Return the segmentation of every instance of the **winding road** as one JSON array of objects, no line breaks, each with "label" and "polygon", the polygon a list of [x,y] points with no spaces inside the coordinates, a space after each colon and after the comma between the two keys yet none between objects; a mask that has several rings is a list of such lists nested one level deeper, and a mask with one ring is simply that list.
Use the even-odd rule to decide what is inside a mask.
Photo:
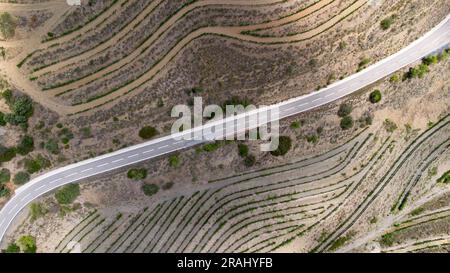
[{"label": "winding road", "polygon": [[37,198],[63,185],[75,182],[133,164],[197,145],[208,140],[182,140],[180,137],[197,133],[208,139],[213,139],[221,135],[222,131],[210,132],[211,128],[218,125],[224,126],[245,123],[246,117],[256,115],[274,109],[279,109],[279,119],[295,115],[337,100],[355,92],[377,81],[402,68],[416,62],[422,58],[441,49],[450,44],[450,14],[446,19],[422,37],[397,53],[369,67],[362,71],[319,91],[308,95],[295,98],[270,106],[191,129],[175,135],[167,136],[84,161],[51,171],[32,180],[25,185],[16,190],[15,194],[3,208],[0,212],[0,241],[2,240],[10,225],[18,213],[31,202]]}]

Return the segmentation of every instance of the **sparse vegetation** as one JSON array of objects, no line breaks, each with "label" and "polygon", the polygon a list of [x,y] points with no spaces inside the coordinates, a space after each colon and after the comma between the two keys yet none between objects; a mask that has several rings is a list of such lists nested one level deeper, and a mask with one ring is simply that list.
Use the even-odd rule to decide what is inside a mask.
[{"label": "sparse vegetation", "polygon": [[52,154],[56,155],[60,153],[60,151],[58,143],[55,139],[51,138],[52,139],[48,139],[44,146],[47,151]]},{"label": "sparse vegetation", "polygon": [[337,115],[338,113],[338,116],[342,118],[351,114],[352,110],[353,110],[351,105],[344,103],[340,105],[339,109]]},{"label": "sparse vegetation", "polygon": [[72,204],[75,200],[80,194],[80,189],[79,184],[72,183],[64,186],[59,190],[55,193],[55,198],[60,205],[65,205]]},{"label": "sparse vegetation", "polygon": [[143,139],[147,140],[152,138],[159,134],[159,133],[156,129],[156,128],[149,126],[144,126],[139,132],[139,136]]},{"label": "sparse vegetation", "polygon": [[1,12],[0,15],[0,31],[5,39],[9,39],[15,36],[15,30],[17,25],[16,20],[10,13],[6,12]]},{"label": "sparse vegetation", "polygon": [[159,187],[155,184],[144,184],[142,187],[142,189],[145,195],[150,196],[154,195],[155,194],[159,191]]},{"label": "sparse vegetation", "polygon": [[278,148],[270,153],[274,156],[283,156],[290,150],[292,145],[292,141],[290,137],[288,136],[280,136],[279,139],[279,143]]},{"label": "sparse vegetation", "polygon": [[380,244],[385,247],[389,247],[393,245],[394,241],[394,234],[392,233],[388,233],[386,234],[381,237]]},{"label": "sparse vegetation", "polygon": [[240,143],[239,142],[238,147],[239,155],[242,157],[244,157],[248,156],[249,150],[248,146],[246,144]]},{"label": "sparse vegetation", "polygon": [[352,117],[348,115],[349,116],[345,116],[341,119],[340,123],[340,127],[344,130],[347,130],[353,127],[354,123],[353,119]]},{"label": "sparse vegetation", "polygon": [[147,176],[147,170],[143,168],[137,169],[133,169],[135,168],[128,170],[127,176],[129,179],[138,180],[142,180],[146,178]]},{"label": "sparse vegetation", "polygon": [[42,203],[37,202],[30,204],[30,216],[32,221],[34,221],[39,218],[44,216],[47,212],[47,209],[45,209]]},{"label": "sparse vegetation", "polygon": [[369,99],[371,103],[377,103],[381,101],[382,96],[380,90],[377,89],[370,93]]},{"label": "sparse vegetation", "polygon": [[391,16],[390,17],[383,19],[380,23],[381,28],[384,30],[386,30],[390,28],[394,20],[394,18],[395,17]]},{"label": "sparse vegetation", "polygon": [[389,119],[385,119],[384,124],[383,122],[384,127],[387,132],[392,133],[398,128],[396,124],[396,123]]},{"label": "sparse vegetation", "polygon": [[179,156],[180,155],[171,155],[169,158],[169,164],[170,166],[175,168],[176,167],[180,166],[181,162],[181,160]]},{"label": "sparse vegetation", "polygon": [[27,172],[21,171],[17,173],[16,174],[13,179],[14,184],[18,185],[22,185],[26,183],[30,180],[30,176]]},{"label": "sparse vegetation", "polygon": [[3,184],[9,182],[11,178],[10,170],[6,168],[2,168],[0,171],[0,184]]},{"label": "sparse vegetation", "polygon": [[22,251],[25,253],[35,253],[37,250],[36,241],[34,237],[30,235],[26,235],[24,236],[20,237],[17,243]]}]

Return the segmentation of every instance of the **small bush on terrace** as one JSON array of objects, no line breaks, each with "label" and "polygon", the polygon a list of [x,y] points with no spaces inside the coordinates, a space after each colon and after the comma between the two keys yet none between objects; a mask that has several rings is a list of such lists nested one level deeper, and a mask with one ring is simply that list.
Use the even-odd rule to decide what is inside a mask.
[{"label": "small bush on terrace", "polygon": [[80,188],[78,184],[69,184],[65,186],[64,186],[59,190],[55,193],[55,198],[58,202],[59,204],[64,205],[71,204],[80,194]]},{"label": "small bush on terrace", "polygon": [[6,249],[1,251],[3,252],[1,253],[20,253],[20,248],[17,244],[13,243],[10,243]]},{"label": "small bush on terrace", "polygon": [[142,189],[145,195],[150,196],[154,195],[155,194],[159,191],[159,187],[157,185],[153,184],[144,184],[142,187]]},{"label": "small bush on terrace", "polygon": [[238,143],[238,147],[239,155],[242,157],[246,157],[248,155],[249,151],[249,149],[247,145],[240,143],[239,145]]},{"label": "small bush on terrace", "polygon": [[346,116],[350,114],[352,111],[353,110],[351,105],[344,103],[342,104],[341,104],[339,108],[338,113],[337,113],[340,118],[341,116],[341,118]]},{"label": "small bush on terrace", "polygon": [[49,160],[40,154],[35,157],[26,158],[24,161],[24,166],[26,171],[31,174],[36,173],[51,166],[51,164],[50,160]]},{"label": "small bush on terrace", "polygon": [[27,96],[20,96],[13,98],[12,93],[7,102],[9,101],[10,108],[12,113],[5,114],[5,121],[13,125],[18,125],[26,127],[27,125],[28,118],[32,116],[33,112],[33,103],[31,99]]},{"label": "small bush on terrace", "polygon": [[377,89],[370,93],[369,99],[371,103],[379,103],[377,102],[381,101],[382,95],[380,91],[380,90]]},{"label": "small bush on terrace", "polygon": [[150,126],[146,126],[142,128],[141,128],[139,132],[139,136],[143,139],[147,140],[152,138],[159,134],[159,133],[156,128]]},{"label": "small bush on terrace", "polygon": [[10,192],[10,191],[5,185],[1,184],[0,185],[0,198],[4,197],[9,196]]},{"label": "small bush on terrace", "polygon": [[14,19],[12,15],[7,12],[4,12],[0,13],[0,31],[2,34],[3,38],[8,39],[14,37],[17,24],[15,19]]},{"label": "small bush on terrace", "polygon": [[22,236],[18,241],[18,246],[19,244],[20,249],[22,249],[24,253],[35,253],[37,249],[36,242],[35,238],[33,236],[27,235],[26,236]]},{"label": "small bush on terrace", "polygon": [[60,153],[59,146],[56,140],[54,139],[50,139],[45,143],[44,147],[49,153],[54,154],[56,155]]},{"label": "small bush on terrace", "polygon": [[340,126],[343,130],[346,130],[352,128],[354,124],[353,118],[352,117],[348,115],[349,116],[346,116],[341,119]]},{"label": "small bush on terrace", "polygon": [[7,123],[5,119],[5,114],[2,112],[0,112],[0,126],[6,126]]},{"label": "small bush on terrace", "polygon": [[21,171],[14,176],[13,180],[14,184],[18,185],[22,185],[29,181],[30,180],[30,176],[27,172]]},{"label": "small bush on terrace", "polygon": [[270,153],[274,156],[282,156],[284,155],[291,149],[292,145],[292,141],[290,137],[288,136],[280,136],[279,139],[279,143],[278,148]]},{"label": "small bush on terrace", "polygon": [[394,237],[392,233],[390,233],[383,235],[381,238],[380,243],[382,246],[389,247],[393,245],[394,241]]},{"label": "small bush on terrace", "polygon": [[14,147],[10,148],[0,145],[0,162],[7,162],[12,160],[16,155],[16,150]]},{"label": "small bush on terrace", "polygon": [[250,167],[254,166],[255,162],[256,164],[256,159],[254,155],[250,154],[251,155],[246,156],[244,160],[244,163],[246,167]]},{"label": "small bush on terrace", "polygon": [[127,174],[127,177],[130,179],[137,180],[141,180],[146,178],[147,176],[147,170],[143,168],[139,169],[130,169]]},{"label": "small bush on terrace", "polygon": [[390,28],[394,20],[394,17],[391,16],[391,17],[386,18],[381,21],[380,24],[381,28],[384,30],[386,30]]},{"label": "small bush on terrace", "polygon": [[181,163],[181,161],[178,155],[173,155],[169,157],[169,165],[172,167],[178,167]]},{"label": "small bush on terrace", "polygon": [[383,124],[385,128],[386,131],[390,133],[394,132],[398,127],[397,126],[392,120],[386,119],[385,120]]},{"label": "small bush on terrace", "polygon": [[17,147],[17,152],[21,155],[26,155],[34,150],[34,142],[33,137],[29,136],[30,135],[25,135],[21,140],[21,141]]},{"label": "small bush on terrace", "polygon": [[0,170],[0,184],[2,184],[6,183],[10,181],[11,175],[9,169],[4,168]]},{"label": "small bush on terrace", "polygon": [[37,202],[30,204],[30,216],[32,221],[34,221],[39,218],[43,216],[47,213],[47,211],[43,206],[41,203]]}]

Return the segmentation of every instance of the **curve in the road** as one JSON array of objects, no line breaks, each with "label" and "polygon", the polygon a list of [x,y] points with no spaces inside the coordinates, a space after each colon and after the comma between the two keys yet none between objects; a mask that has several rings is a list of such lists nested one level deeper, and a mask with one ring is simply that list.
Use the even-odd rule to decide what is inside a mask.
[{"label": "curve in the road", "polygon": [[[167,136],[84,161],[51,171],[34,179],[18,189],[15,194],[5,205],[0,212],[0,241],[17,214],[32,201],[46,193],[68,183],[79,182],[83,179],[107,172],[193,146],[205,142],[205,140],[186,140],[182,137],[189,139],[191,135],[200,134],[206,138],[205,130],[209,132],[218,125],[234,127],[236,123],[240,124],[246,121],[249,116],[253,116],[275,109],[279,110],[279,119],[294,115],[315,108],[343,97],[379,80],[405,66],[415,62],[427,55],[449,44],[450,40],[450,14],[446,19],[421,38],[395,54],[373,65],[362,71],[317,92],[304,96],[291,99],[280,103],[243,114],[216,121],[176,134]],[[209,137],[221,137],[222,133],[220,130],[212,134],[208,134]]]}]

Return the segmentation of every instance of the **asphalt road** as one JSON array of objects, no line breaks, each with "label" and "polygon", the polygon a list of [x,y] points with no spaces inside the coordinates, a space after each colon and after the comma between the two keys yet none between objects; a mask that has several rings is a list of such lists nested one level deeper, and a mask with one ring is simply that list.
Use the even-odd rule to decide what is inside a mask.
[{"label": "asphalt road", "polygon": [[[223,120],[174,135],[164,137],[117,151],[51,171],[34,179],[18,189],[15,194],[3,208],[0,212],[0,242],[17,214],[33,200],[63,185],[75,182],[133,164],[197,145],[206,141],[204,140],[180,140],[179,137],[183,135],[189,135],[195,132],[205,135],[210,139],[222,134],[220,131],[203,134],[204,130],[218,124],[228,125],[245,121],[242,115]],[[326,88],[308,95],[292,99],[252,112],[246,114],[253,115],[278,107],[280,119],[306,111],[331,102],[348,95],[383,78],[396,71],[419,60],[424,57],[441,49],[450,44],[450,14],[446,19],[418,40],[395,54],[371,66],[366,69],[343,80],[335,83]]]}]

